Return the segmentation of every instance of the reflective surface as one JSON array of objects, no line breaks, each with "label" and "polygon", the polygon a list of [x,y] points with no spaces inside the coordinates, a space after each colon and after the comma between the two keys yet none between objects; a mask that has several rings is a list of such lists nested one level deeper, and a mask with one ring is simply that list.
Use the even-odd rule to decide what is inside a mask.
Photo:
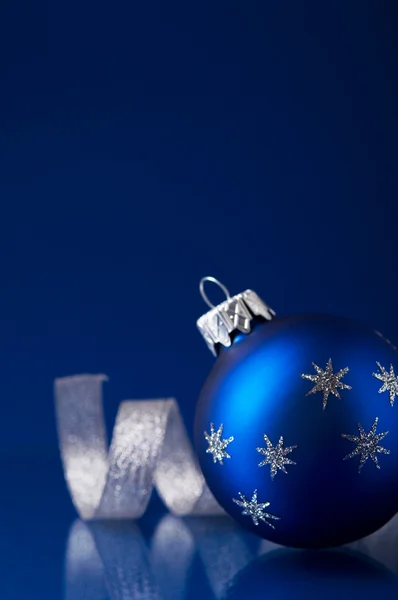
[{"label": "reflective surface", "polygon": [[0,593],[2,600],[52,600],[60,598],[67,600],[211,600],[315,598],[350,597],[373,598],[378,592],[385,598],[398,597],[398,516],[376,534],[347,548],[313,553],[282,549],[238,528],[229,518],[175,518],[163,510],[158,499],[154,496],[144,518],[137,522],[125,521],[94,522],[87,524],[77,519],[66,490],[60,464],[43,459],[39,462],[2,463],[3,481],[8,482],[2,493],[2,518],[0,544]]},{"label": "reflective surface", "polygon": [[240,530],[227,518],[200,518],[183,520],[166,514],[149,536],[133,523],[99,523],[87,525],[78,519],[71,527],[67,546],[65,570],[65,597],[69,600],[78,600],[108,598],[182,600],[186,598],[270,598],[313,597],[353,597],[372,598],[375,593],[383,593],[384,598],[394,598],[398,592],[396,573],[397,562],[386,560],[391,568],[376,558],[385,558],[382,548],[398,527],[398,520],[384,532],[384,539],[377,542],[363,544],[362,552],[352,547],[324,552],[307,552],[279,549],[271,543],[260,543],[251,535]]},{"label": "reflective surface", "polygon": [[398,592],[397,565],[394,559],[384,564],[381,548],[398,530],[398,519],[384,534],[384,539],[376,543],[365,542],[361,551],[352,547],[323,552],[309,552],[282,549],[270,543],[259,542],[250,534],[239,529],[227,518],[209,518],[183,519],[165,515],[149,535],[134,523],[98,523],[88,525],[79,520],[75,521],[70,529],[65,562],[65,597],[69,600],[79,600],[107,598],[129,600],[137,599],[182,600],[186,598],[244,599],[307,597],[353,597],[372,598],[375,593],[383,593],[383,598],[395,598]]}]

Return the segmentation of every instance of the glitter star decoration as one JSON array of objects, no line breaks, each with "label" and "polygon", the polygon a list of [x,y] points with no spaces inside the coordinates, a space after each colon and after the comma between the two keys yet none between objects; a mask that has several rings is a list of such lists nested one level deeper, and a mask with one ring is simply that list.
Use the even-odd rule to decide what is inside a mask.
[{"label": "glitter star decoration", "polygon": [[222,435],[224,427],[222,423],[217,431],[215,431],[213,423],[210,423],[210,435],[206,431],[204,435],[209,445],[210,446],[206,449],[206,453],[211,453],[213,456],[213,461],[215,464],[218,460],[221,465],[223,465],[223,459],[232,457],[226,452],[226,448],[234,439],[233,435],[227,439],[222,439]]},{"label": "glitter star decoration", "polygon": [[297,464],[286,456],[299,446],[295,445],[283,449],[283,437],[281,436],[276,446],[273,446],[270,440],[266,434],[264,434],[264,439],[266,443],[266,448],[257,448],[257,451],[265,456],[265,459],[258,465],[261,466],[270,465],[270,471],[271,479],[273,480],[277,473],[278,469],[287,474],[287,471],[284,465],[293,465]]},{"label": "glitter star decoration", "polygon": [[262,521],[272,528],[275,529],[274,525],[267,520],[278,520],[281,518],[264,511],[270,504],[270,502],[260,503],[257,502],[257,490],[254,491],[251,501],[243,494],[239,492],[240,501],[234,498],[233,497],[233,501],[239,506],[243,508],[242,515],[250,516],[252,519],[255,526],[258,526],[260,520]]},{"label": "glitter star decoration", "polygon": [[377,453],[390,454],[390,451],[377,444],[390,432],[385,432],[376,434],[378,420],[377,416],[369,432],[367,434],[360,423],[358,422],[359,436],[350,435],[346,434],[342,434],[342,437],[358,445],[352,452],[345,456],[343,460],[346,460],[354,457],[360,455],[360,462],[358,472],[360,473],[368,458],[372,459],[378,469],[380,469],[380,466],[378,462]]},{"label": "glitter star decoration", "polygon": [[319,392],[323,392],[323,408],[325,411],[330,393],[340,399],[341,397],[337,389],[352,389],[351,386],[347,385],[340,381],[348,372],[349,368],[347,367],[335,373],[333,371],[332,361],[330,358],[324,370],[314,363],[312,364],[317,374],[302,374],[301,377],[315,383],[314,387],[306,394],[307,396]]},{"label": "glitter star decoration", "polygon": [[394,406],[395,396],[398,396],[398,376],[395,375],[393,365],[390,365],[390,372],[388,372],[378,361],[377,364],[380,370],[380,373],[373,373],[374,377],[383,382],[382,386],[379,390],[379,394],[387,391],[389,392],[390,402],[391,406]]}]

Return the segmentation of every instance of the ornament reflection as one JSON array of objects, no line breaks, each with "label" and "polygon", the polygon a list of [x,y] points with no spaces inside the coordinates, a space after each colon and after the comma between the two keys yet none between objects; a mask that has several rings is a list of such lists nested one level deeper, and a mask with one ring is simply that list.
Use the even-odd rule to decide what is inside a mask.
[{"label": "ornament reflection", "polygon": [[72,525],[67,545],[65,571],[65,600],[76,600],[195,600],[201,598],[220,600],[256,600],[264,597],[268,599],[303,598],[342,598],[349,597],[374,598],[375,593],[383,594],[385,600],[398,597],[398,515],[376,534],[341,549],[314,552],[284,549],[268,541],[263,541],[239,528],[228,518],[199,518],[183,519],[166,514],[151,533],[146,533],[148,526],[138,527],[137,523],[108,521],[85,523],[79,519]]}]

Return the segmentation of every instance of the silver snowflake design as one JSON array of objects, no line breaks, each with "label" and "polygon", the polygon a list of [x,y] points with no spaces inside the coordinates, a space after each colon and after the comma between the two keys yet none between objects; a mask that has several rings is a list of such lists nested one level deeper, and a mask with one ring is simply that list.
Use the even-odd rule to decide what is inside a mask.
[{"label": "silver snowflake design", "polygon": [[315,383],[314,387],[306,394],[307,396],[319,392],[323,392],[323,408],[325,411],[329,396],[331,394],[340,399],[341,397],[337,389],[352,389],[350,386],[340,381],[349,371],[349,368],[347,367],[335,373],[333,371],[332,360],[329,359],[326,366],[325,371],[313,362],[312,364],[317,374],[302,374],[301,377]]},{"label": "silver snowflake design", "polygon": [[265,511],[268,506],[270,506],[270,502],[258,503],[257,500],[257,490],[254,490],[253,495],[251,501],[243,494],[239,492],[240,501],[234,498],[233,497],[233,501],[239,506],[243,508],[242,515],[250,516],[252,519],[255,526],[258,526],[260,520],[262,521],[275,530],[274,524],[273,526],[268,520],[280,520],[280,518]]},{"label": "silver snowflake design", "polygon": [[374,377],[383,382],[382,386],[379,390],[379,394],[387,391],[389,392],[390,402],[391,406],[394,406],[395,396],[398,396],[398,376],[395,375],[393,365],[390,365],[390,372],[388,372],[378,361],[377,364],[381,372],[379,373],[373,373]]},{"label": "silver snowflake design", "polygon": [[213,456],[213,461],[215,464],[218,460],[223,466],[223,459],[232,457],[226,452],[226,448],[234,439],[233,435],[227,439],[222,439],[222,437],[224,426],[222,423],[217,431],[215,431],[213,423],[210,423],[210,435],[206,431],[204,435],[209,445],[210,446],[206,449],[206,453],[211,453]]},{"label": "silver snowflake design", "polygon": [[377,453],[390,454],[390,450],[388,450],[379,445],[379,443],[389,432],[385,432],[376,434],[378,419],[377,416],[369,432],[367,434],[360,423],[358,422],[359,436],[344,434],[342,434],[342,437],[358,445],[352,452],[345,456],[343,460],[346,460],[360,455],[360,462],[358,472],[360,473],[368,458],[372,459],[378,469],[381,469],[378,460]]},{"label": "silver snowflake design", "polygon": [[257,451],[265,456],[265,459],[258,465],[261,466],[270,465],[270,471],[271,479],[274,479],[279,469],[287,475],[287,471],[284,465],[293,465],[297,464],[286,456],[299,446],[296,445],[285,448],[283,448],[284,441],[282,435],[276,445],[274,447],[266,434],[264,434],[264,439],[266,443],[266,448],[257,448]]}]

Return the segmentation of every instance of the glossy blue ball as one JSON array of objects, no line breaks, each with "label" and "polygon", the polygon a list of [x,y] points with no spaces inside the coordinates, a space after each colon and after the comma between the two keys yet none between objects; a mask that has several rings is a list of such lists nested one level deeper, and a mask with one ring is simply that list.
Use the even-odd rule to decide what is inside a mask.
[{"label": "glossy blue ball", "polygon": [[200,464],[208,485],[218,501],[230,515],[244,526],[262,537],[286,546],[305,548],[323,548],[349,543],[372,533],[392,518],[398,509],[398,354],[395,348],[379,334],[345,318],[318,315],[280,318],[257,325],[249,335],[238,336],[230,347],[222,349],[204,386],[198,403],[195,421],[195,443]]}]

